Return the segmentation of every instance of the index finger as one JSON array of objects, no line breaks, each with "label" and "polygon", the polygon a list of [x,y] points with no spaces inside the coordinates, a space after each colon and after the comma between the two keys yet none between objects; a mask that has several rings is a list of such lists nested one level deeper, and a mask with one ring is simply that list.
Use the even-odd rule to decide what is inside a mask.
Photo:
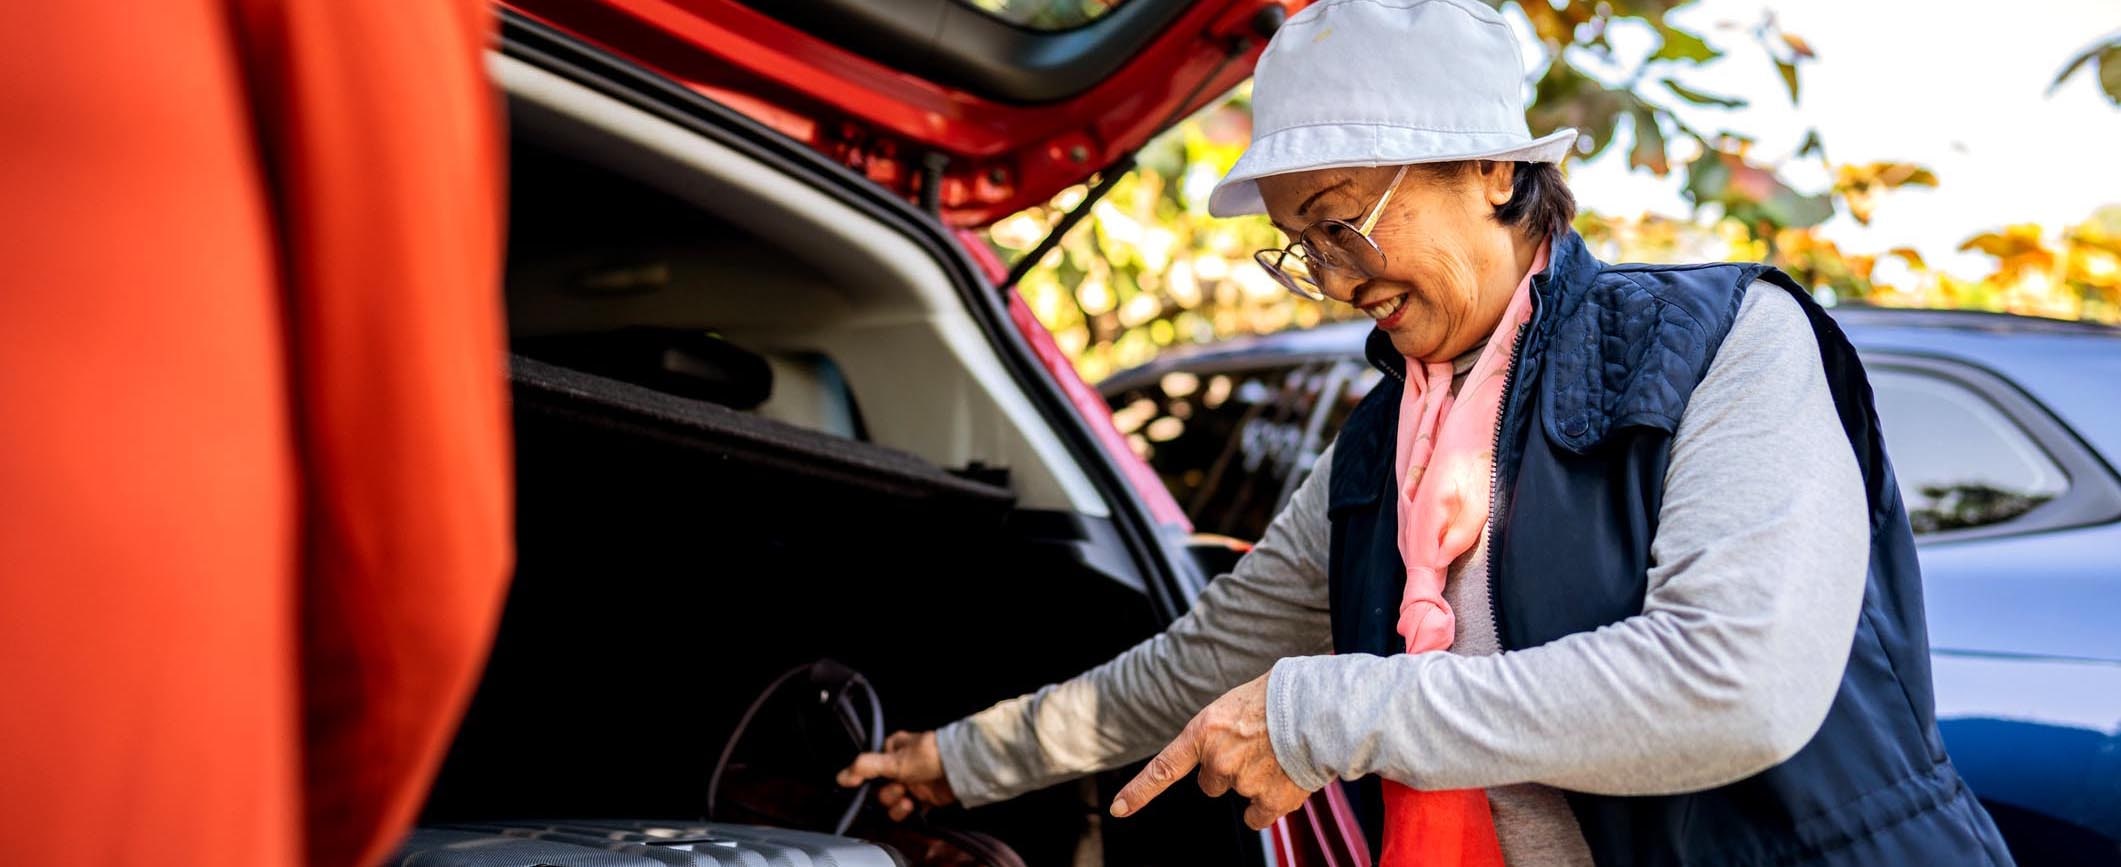
[{"label": "index finger", "polygon": [[1143,771],[1120,791],[1111,808],[1111,814],[1116,817],[1126,817],[1146,804],[1195,767],[1199,758],[1199,749],[1192,727],[1188,728],[1149,762]]}]

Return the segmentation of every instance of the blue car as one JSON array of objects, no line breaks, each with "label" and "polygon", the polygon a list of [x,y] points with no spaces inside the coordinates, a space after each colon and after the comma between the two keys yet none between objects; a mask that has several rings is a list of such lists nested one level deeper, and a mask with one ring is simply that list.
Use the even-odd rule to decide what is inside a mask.
[{"label": "blue car", "polygon": [[[2121,329],[1997,314],[1842,307],[1833,314],[1865,358],[1891,457],[1916,530],[1924,577],[1939,719],[1951,756],[1999,824],[2021,865],[2121,865],[2121,476]],[[1257,539],[1378,375],[1360,354],[1371,323],[1357,321],[1176,351],[1100,383],[1118,425],[1164,479],[1201,532],[1238,540]]]}]

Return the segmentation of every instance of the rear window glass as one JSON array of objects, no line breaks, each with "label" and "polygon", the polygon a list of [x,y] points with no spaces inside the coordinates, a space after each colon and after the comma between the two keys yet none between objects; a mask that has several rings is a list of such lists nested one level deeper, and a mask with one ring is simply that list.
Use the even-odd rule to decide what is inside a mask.
[{"label": "rear window glass", "polygon": [[1127,0],[962,0],[973,7],[1015,25],[1042,30],[1063,30],[1083,25],[1102,17]]},{"label": "rear window glass", "polygon": [[2063,493],[2067,487],[2066,475],[2028,435],[1985,398],[1952,381],[1917,373],[1882,368],[1869,374],[1883,432],[1914,530],[1918,534],[1999,524],[2023,514]]}]

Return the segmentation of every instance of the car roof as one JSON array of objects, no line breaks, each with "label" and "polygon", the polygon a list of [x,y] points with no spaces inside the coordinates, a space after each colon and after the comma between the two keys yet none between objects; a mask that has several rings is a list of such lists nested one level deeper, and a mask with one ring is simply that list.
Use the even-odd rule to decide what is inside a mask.
[{"label": "car roof", "polygon": [[1848,308],[1834,312],[1855,345],[1864,352],[1943,357],[1996,372],[2047,407],[2112,464],[2121,463],[2121,401],[2114,400],[2121,383],[2121,327],[1972,311],[1916,311]]},{"label": "car roof", "polygon": [[[1854,344],[1863,352],[1940,357],[1987,369],[2004,377],[2050,408],[2112,464],[2121,461],[2121,363],[2121,327],[1977,311],[1913,310],[1849,305],[1829,309]],[[1340,358],[1360,359],[1372,323],[1357,320],[1174,349],[1146,364],[1113,375],[1098,385],[1106,395],[1140,387],[1173,371],[1208,372]]]}]

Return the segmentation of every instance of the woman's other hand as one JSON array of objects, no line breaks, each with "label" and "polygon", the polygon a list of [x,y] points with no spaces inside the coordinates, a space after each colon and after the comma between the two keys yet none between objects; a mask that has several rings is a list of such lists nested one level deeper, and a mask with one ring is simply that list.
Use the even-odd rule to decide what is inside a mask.
[{"label": "woman's other hand", "polygon": [[954,803],[956,798],[944,773],[937,745],[936,734],[932,731],[916,733],[901,731],[892,734],[887,738],[882,752],[860,754],[850,766],[838,774],[837,783],[850,789],[872,779],[886,781],[875,793],[893,821],[904,820],[920,807],[941,806]]}]

